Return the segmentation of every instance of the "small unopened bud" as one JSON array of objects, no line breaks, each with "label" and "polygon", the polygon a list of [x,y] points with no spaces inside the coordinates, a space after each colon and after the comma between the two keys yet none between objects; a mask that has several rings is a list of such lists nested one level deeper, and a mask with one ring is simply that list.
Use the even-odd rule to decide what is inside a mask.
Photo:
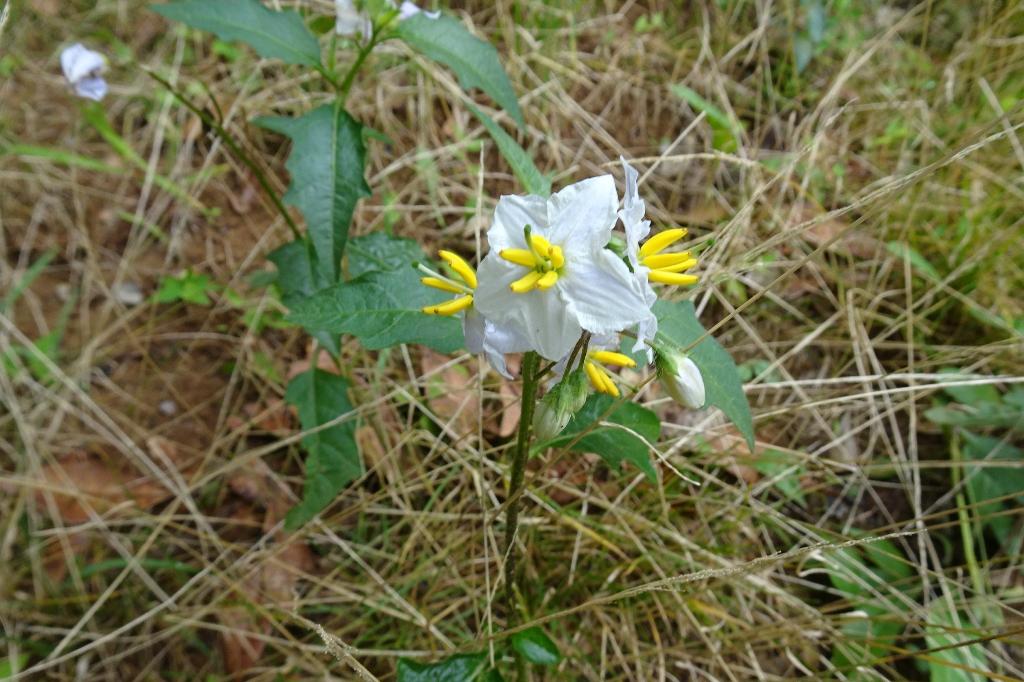
[{"label": "small unopened bud", "polygon": [[706,400],[705,387],[699,368],[689,357],[674,351],[658,353],[656,362],[659,377],[663,386],[668,394],[677,402],[683,406],[695,409],[703,408]]},{"label": "small unopened bud", "polygon": [[582,408],[587,398],[586,379],[582,370],[577,369],[565,375],[539,403],[534,414],[533,427],[535,437],[541,442],[550,440],[558,436],[566,427],[574,414]]}]

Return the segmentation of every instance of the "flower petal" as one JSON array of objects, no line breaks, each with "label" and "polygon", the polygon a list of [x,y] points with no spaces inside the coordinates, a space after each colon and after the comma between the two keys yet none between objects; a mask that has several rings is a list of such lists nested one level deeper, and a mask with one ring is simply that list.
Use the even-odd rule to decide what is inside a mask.
[{"label": "flower petal", "polygon": [[527,248],[524,237],[524,226],[529,225],[540,233],[547,231],[547,201],[541,197],[532,195],[521,196],[505,195],[500,198],[495,210],[494,221],[487,234],[489,248],[493,253],[508,248]]},{"label": "flower petal", "polygon": [[71,84],[75,85],[81,80],[102,72],[106,67],[106,61],[100,53],[87,49],[79,42],[64,49],[61,54],[61,64],[64,75]]},{"label": "flower petal", "polygon": [[623,224],[627,243],[627,255],[635,273],[640,268],[639,253],[640,242],[649,234],[651,222],[643,219],[646,211],[645,203],[638,195],[638,172],[621,157],[620,158],[624,168],[625,180],[625,193],[622,209],[618,211],[618,215]]},{"label": "flower petal", "polygon": [[529,349],[537,352],[547,359],[556,361],[570,351],[582,332],[574,316],[567,311],[560,296],[556,292],[557,287],[547,290],[537,290],[520,294],[511,292],[510,285],[524,274],[524,269],[501,259],[493,249],[478,268],[479,285],[474,298],[476,309],[496,325],[512,331],[529,343]]},{"label": "flower petal", "polygon": [[654,359],[654,355],[653,348],[646,343],[652,340],[656,337],[658,326],[658,321],[656,316],[651,312],[648,317],[638,323],[637,328],[637,339],[632,349],[634,353],[645,351],[649,365]]},{"label": "flower petal", "polygon": [[416,4],[408,0],[404,0],[399,8],[399,20],[404,20],[422,12],[428,19],[437,19],[440,15],[440,11],[427,11],[423,10]]},{"label": "flower petal", "polygon": [[566,275],[560,278],[555,286],[565,302],[566,312],[577,320],[582,328],[594,334],[606,334],[621,331],[638,323],[650,316],[650,306],[638,281],[621,260],[610,251],[603,249],[591,259],[578,259],[566,267]]},{"label": "flower petal", "polygon": [[370,39],[372,32],[372,23],[366,15],[357,9],[353,0],[335,0],[336,16],[336,34],[343,36],[350,36],[361,35],[366,39]]},{"label": "flower petal", "polygon": [[108,91],[108,85],[103,78],[97,77],[87,78],[78,81],[74,86],[74,91],[78,96],[96,101],[101,101]]},{"label": "flower petal", "polygon": [[592,251],[603,248],[607,245],[616,222],[616,210],[619,203],[614,181],[611,175],[602,175],[573,184],[552,195],[547,204],[547,213],[550,230],[544,235],[554,244],[560,245],[568,256],[569,252]]}]

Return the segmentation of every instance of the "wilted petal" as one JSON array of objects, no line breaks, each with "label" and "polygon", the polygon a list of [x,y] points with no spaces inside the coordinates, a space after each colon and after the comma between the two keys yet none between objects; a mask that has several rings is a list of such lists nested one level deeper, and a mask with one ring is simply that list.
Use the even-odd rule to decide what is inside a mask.
[{"label": "wilted petal", "polygon": [[106,69],[106,62],[103,56],[97,52],[90,50],[77,43],[63,50],[61,56],[62,71],[78,96],[98,101],[104,97],[108,90],[108,86],[100,74]]}]

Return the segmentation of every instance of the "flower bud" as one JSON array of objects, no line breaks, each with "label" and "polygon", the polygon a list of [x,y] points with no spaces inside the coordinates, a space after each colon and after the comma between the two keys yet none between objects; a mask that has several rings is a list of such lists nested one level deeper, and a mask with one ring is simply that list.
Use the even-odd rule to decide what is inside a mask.
[{"label": "flower bud", "polygon": [[534,434],[538,441],[543,442],[557,437],[567,425],[574,414],[582,408],[587,398],[586,379],[582,370],[577,369],[565,375],[537,405],[533,421]]},{"label": "flower bud", "polygon": [[659,352],[656,359],[658,374],[663,387],[670,396],[681,405],[695,409],[703,408],[706,400],[705,387],[699,368],[690,358],[676,351],[668,352]]}]

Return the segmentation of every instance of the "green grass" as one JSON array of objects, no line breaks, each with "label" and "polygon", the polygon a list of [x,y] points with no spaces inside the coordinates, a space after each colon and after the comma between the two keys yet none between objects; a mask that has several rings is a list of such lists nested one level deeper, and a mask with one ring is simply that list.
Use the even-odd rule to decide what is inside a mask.
[{"label": "green grass", "polygon": [[[526,1],[460,4],[458,13],[499,44],[528,121],[518,140],[556,187],[599,172],[616,172],[619,153],[636,162],[650,218],[659,226],[688,225],[703,279],[691,295],[704,323],[745,368],[758,439],[753,454],[719,413],[681,411],[652,386],[638,394],[663,420],[657,485],[631,469],[611,471],[590,455],[543,453],[530,464],[523,515],[524,625],[540,624],[565,657],[555,668],[532,668],[532,680],[813,679],[1003,680],[1024,678],[1020,603],[1020,432],[1009,415],[1024,374],[1024,260],[1021,256],[1024,152],[1024,16],[1010,3],[715,0],[701,5],[654,0],[640,5]],[[224,679],[243,668],[259,679],[394,678],[398,656],[424,661],[507,643],[499,575],[509,440],[500,418],[515,407],[515,394],[471,357],[432,357],[415,348],[373,353],[346,339],[339,364],[349,371],[366,473],[300,533],[286,537],[276,525],[302,490],[298,424],[282,404],[287,377],[311,359],[303,336],[277,322],[282,308],[273,291],[250,282],[289,233],[251,175],[138,68],[153,68],[223,120],[284,189],[286,145],[247,123],[257,116],[307,111],[324,100],[314,79],[194,32],[168,29],[140,3],[103,0],[43,12],[16,5],[2,36],[0,135],[0,358],[0,574],[1,672],[16,667],[55,679]],[[473,254],[499,195],[522,190],[482,126],[453,94],[446,73],[377,53],[349,99],[355,115],[381,134],[368,142],[367,173],[375,193],[357,209],[352,235],[380,230]],[[106,127],[91,126],[59,81],[58,48],[74,39],[110,54],[113,94],[103,103]],[[153,294],[187,270],[209,304],[159,302]],[[139,284],[146,302],[126,308],[111,293],[121,281]],[[95,493],[81,473],[118,472],[120,485]],[[238,632],[263,646],[251,662],[238,664]],[[72,519],[60,490],[85,492],[82,518]],[[68,479],[48,466],[84,458],[92,464]],[[301,2],[308,20],[330,13],[330,3]],[[59,332],[59,354],[31,348]],[[332,639],[329,657],[315,623]]]}]

